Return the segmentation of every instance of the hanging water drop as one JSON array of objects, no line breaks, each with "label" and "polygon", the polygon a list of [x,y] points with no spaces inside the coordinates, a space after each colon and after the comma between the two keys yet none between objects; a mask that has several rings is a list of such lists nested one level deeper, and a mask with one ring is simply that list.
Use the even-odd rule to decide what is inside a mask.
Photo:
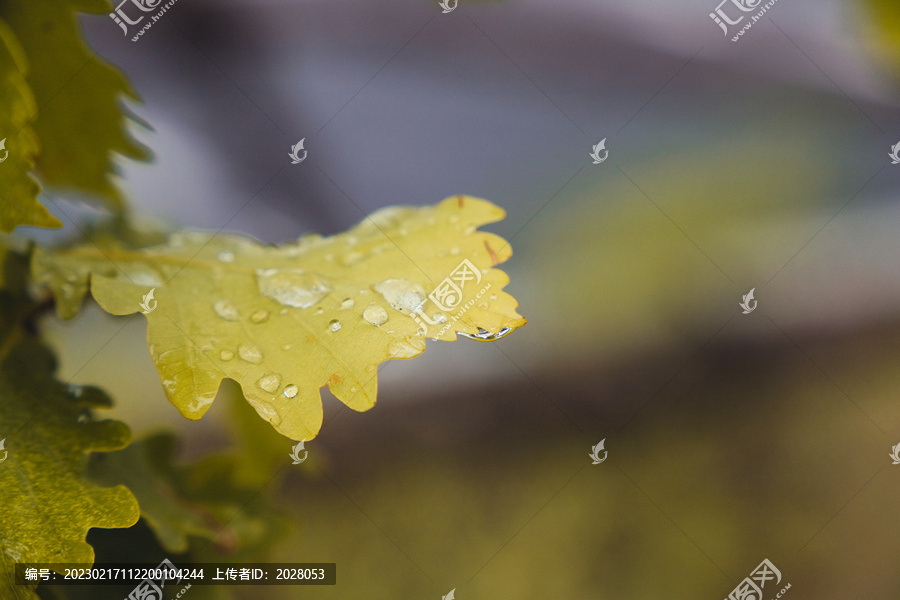
[{"label": "hanging water drop", "polygon": [[478,326],[478,333],[476,334],[459,333],[461,336],[478,341],[484,341],[486,342],[495,341],[505,336],[513,330],[510,328],[504,327],[496,334],[488,331]]}]

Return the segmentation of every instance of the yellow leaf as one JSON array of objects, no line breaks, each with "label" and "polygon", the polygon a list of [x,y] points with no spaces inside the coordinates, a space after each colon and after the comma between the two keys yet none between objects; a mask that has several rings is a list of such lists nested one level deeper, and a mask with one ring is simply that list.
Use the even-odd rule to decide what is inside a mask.
[{"label": "yellow leaf", "polygon": [[352,409],[364,412],[376,403],[377,365],[392,358],[412,358],[425,350],[425,338],[453,341],[458,333],[484,341],[495,341],[526,322],[515,310],[518,302],[502,290],[509,280],[505,273],[493,267],[511,257],[511,248],[501,237],[476,230],[477,226],[503,219],[505,212],[488,201],[458,195],[432,207],[390,207],[377,212],[349,231],[329,238],[311,234],[289,244],[269,247],[239,235],[196,232],[172,234],[167,244],[139,250],[111,247],[82,246],[54,253],[35,252],[33,270],[36,281],[52,287],[61,317],[75,315],[89,287],[103,309],[118,316],[145,311],[148,322],[148,343],[168,397],[186,418],[199,419],[209,408],[224,377],[237,380],[251,405],[282,434],[295,440],[310,440],[319,432],[323,412],[319,389],[326,384],[334,395]]}]

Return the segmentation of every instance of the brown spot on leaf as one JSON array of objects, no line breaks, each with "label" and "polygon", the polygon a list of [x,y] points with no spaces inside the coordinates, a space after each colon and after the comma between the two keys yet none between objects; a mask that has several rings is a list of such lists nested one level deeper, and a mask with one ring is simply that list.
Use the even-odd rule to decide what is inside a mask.
[{"label": "brown spot on leaf", "polygon": [[460,195],[458,195],[457,198],[459,208],[463,208],[464,206],[464,196]]},{"label": "brown spot on leaf", "polygon": [[488,240],[484,240],[484,244],[494,266],[498,265],[501,262],[498,257],[495,251],[491,247]]}]

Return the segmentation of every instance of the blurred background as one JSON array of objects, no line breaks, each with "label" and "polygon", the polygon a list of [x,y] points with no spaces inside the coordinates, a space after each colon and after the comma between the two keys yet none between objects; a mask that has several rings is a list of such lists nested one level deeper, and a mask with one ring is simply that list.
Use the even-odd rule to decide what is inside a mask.
[{"label": "blurred background", "polygon": [[[92,47],[127,74],[145,104],[129,107],[154,128],[132,130],[156,154],[153,164],[121,162],[121,183],[143,220],[177,226],[241,231],[269,243],[342,231],[383,206],[433,204],[454,193],[487,198],[509,211],[506,220],[486,228],[511,240],[515,256],[503,266],[528,325],[497,343],[433,343],[419,359],[382,364],[378,406],[356,414],[325,393],[326,422],[304,465],[289,467],[290,441],[269,430],[255,431],[241,447],[227,424],[238,390],[228,385],[202,422],[186,422],[166,400],[146,347],[144,319],[113,319],[93,306],[73,321],[44,323],[60,351],[61,379],[104,386],[117,401],[111,416],[125,420],[139,437],[166,427],[181,434],[180,461],[225,448],[262,454],[258,486],[271,485],[267,473],[293,468],[276,492],[293,527],[276,542],[271,561],[337,562],[337,586],[237,588],[240,598],[439,598],[455,587],[457,598],[586,599],[723,598],[766,557],[781,571],[788,598],[900,598],[900,470],[887,455],[900,440],[900,286],[899,169],[887,155],[900,139],[900,6],[889,0],[780,0],[735,43],[709,17],[718,0],[565,0],[463,1],[445,15],[436,1],[180,0],[135,44],[104,16],[82,21]],[[309,155],[301,165],[291,165],[287,153],[303,137]],[[737,304],[753,287],[759,308],[746,316]],[[595,166],[588,153],[603,138],[610,158]],[[603,439],[609,459],[593,466],[587,453]],[[71,203],[67,214],[91,220],[91,210]]]}]

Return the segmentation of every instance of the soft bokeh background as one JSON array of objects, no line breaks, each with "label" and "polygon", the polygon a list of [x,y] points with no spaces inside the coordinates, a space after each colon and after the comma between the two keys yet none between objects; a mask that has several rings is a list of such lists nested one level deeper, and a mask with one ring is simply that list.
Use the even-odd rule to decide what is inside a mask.
[{"label": "soft bokeh background", "polygon": [[[446,16],[433,1],[181,0],[135,44],[104,16],[83,21],[89,39],[102,57],[122,67],[146,102],[133,110],[156,129],[133,132],[157,154],[154,164],[122,164],[122,183],[142,218],[182,226],[243,231],[269,242],[343,230],[383,205],[431,204],[458,192],[487,198],[507,209],[508,219],[489,228],[511,240],[515,255],[504,267],[528,325],[497,343],[431,343],[423,357],[382,365],[378,406],[358,415],[326,396],[326,422],[306,464],[292,472],[279,494],[298,527],[278,545],[275,560],[338,563],[337,587],[247,589],[245,598],[439,598],[455,587],[458,599],[723,598],[766,557],[782,571],[788,598],[895,598],[900,596],[900,470],[887,455],[900,440],[900,283],[897,193],[900,171],[886,156],[900,137],[900,8],[888,0],[781,0],[735,44],[708,18],[716,0],[600,0],[465,2]],[[185,422],[166,401],[144,343],[144,319],[110,319],[95,307],[73,321],[45,323],[61,351],[61,378],[104,386],[118,402],[113,413],[141,435],[165,425],[185,435],[184,457],[195,457],[229,444],[226,391],[201,422]],[[602,165],[591,165],[590,147],[605,137],[610,156]],[[609,460],[593,467],[587,452],[605,438]],[[290,166],[287,152],[302,137],[310,157]],[[737,303],[754,287],[759,309],[744,316]],[[66,212],[88,220],[92,213],[73,203]]]}]

